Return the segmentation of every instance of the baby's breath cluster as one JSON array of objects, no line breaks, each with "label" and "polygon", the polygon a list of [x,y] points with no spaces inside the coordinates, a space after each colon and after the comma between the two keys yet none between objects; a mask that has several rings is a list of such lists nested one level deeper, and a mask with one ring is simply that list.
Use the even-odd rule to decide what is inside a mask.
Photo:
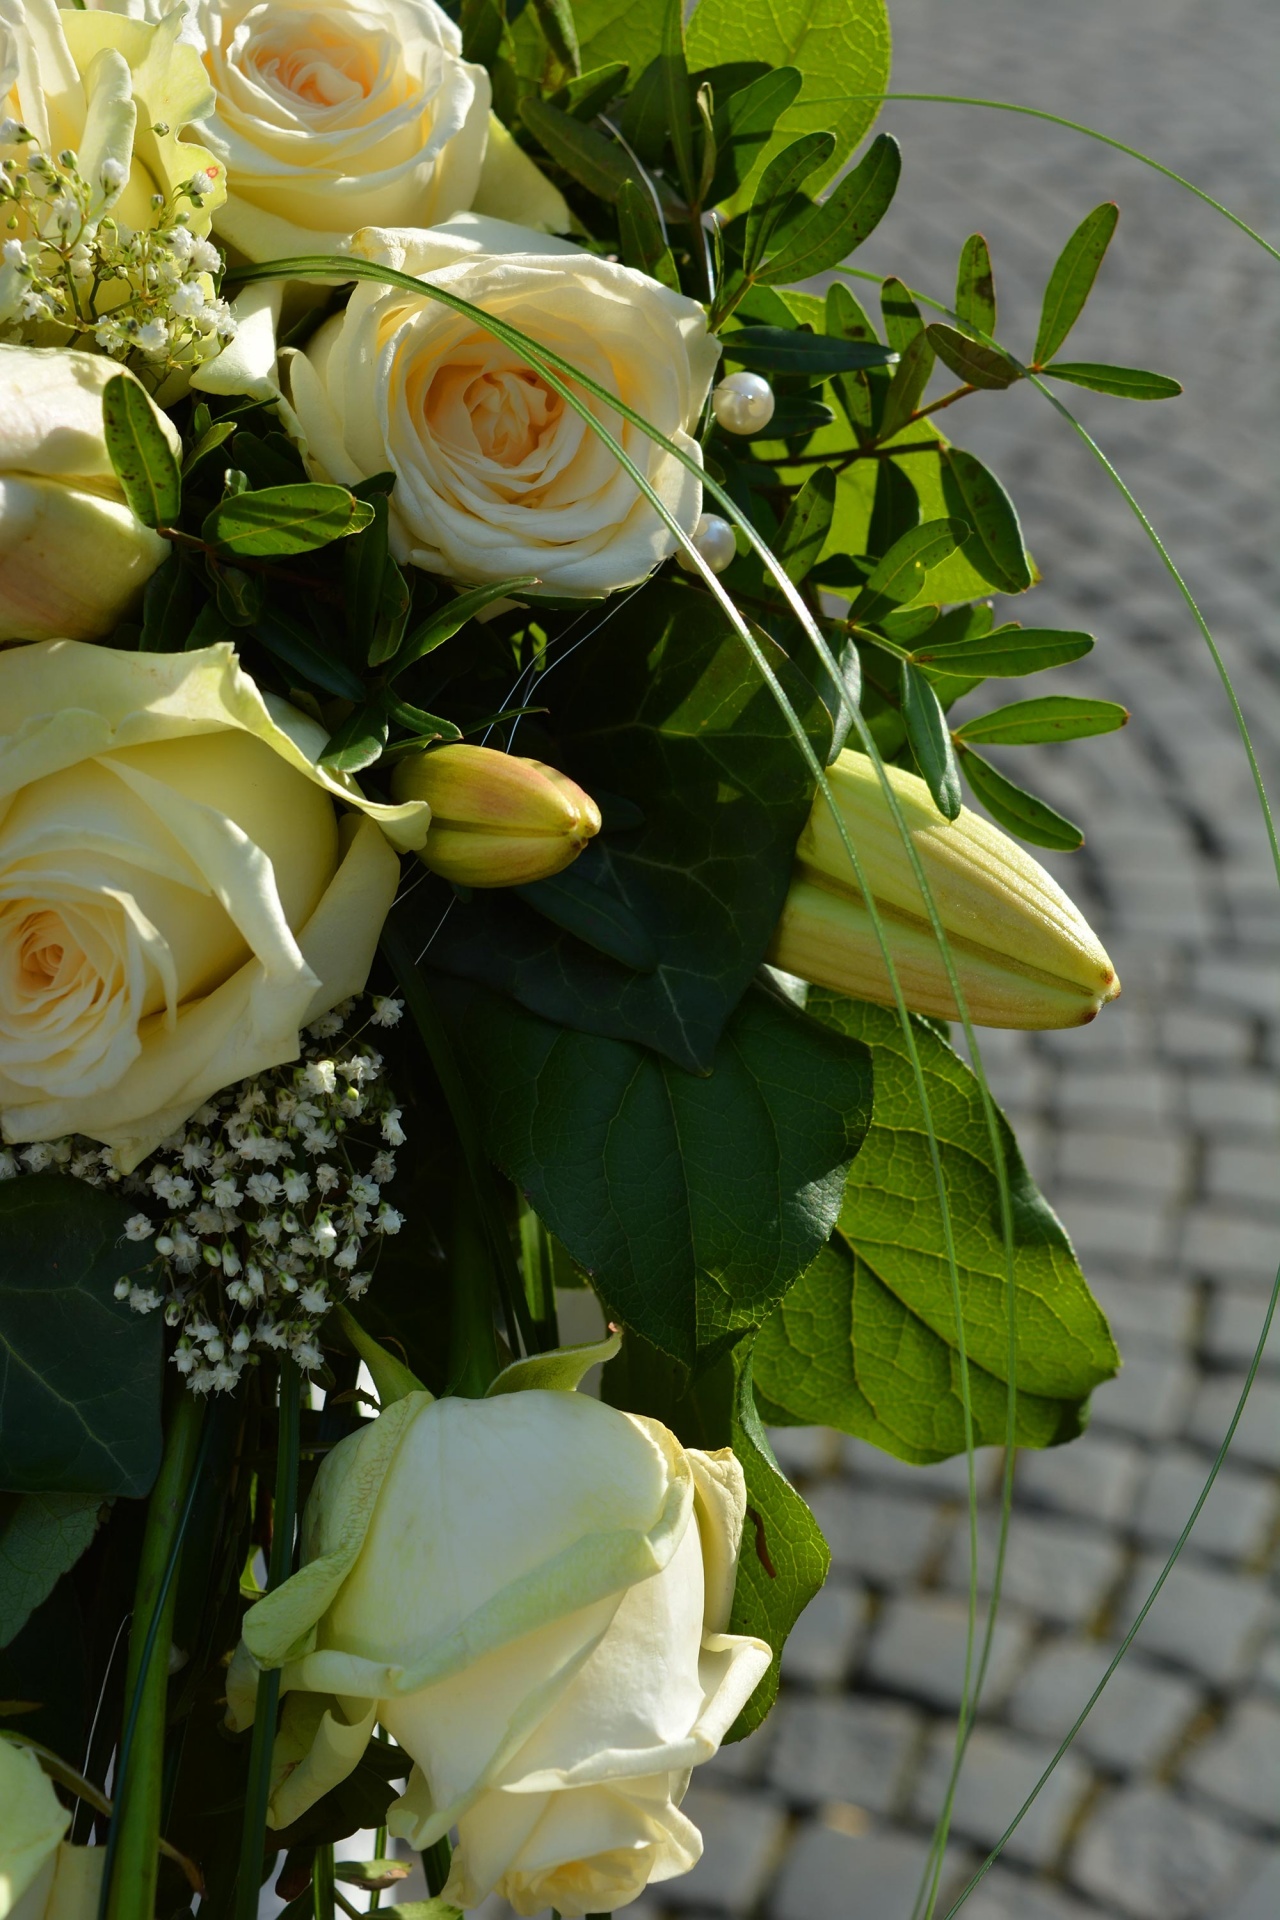
[{"label": "baby's breath cluster", "polygon": [[[347,1001],[307,1030],[299,1063],[267,1071],[218,1094],[129,1176],[118,1174],[109,1151],[77,1135],[0,1153],[0,1178],[57,1169],[98,1187],[114,1187],[139,1201],[124,1230],[132,1241],[152,1241],[157,1259],[143,1279],[121,1279],[115,1292],[141,1314],[163,1309],[166,1323],[178,1333],[172,1361],[196,1394],[231,1391],[262,1349],[287,1350],[302,1369],[312,1372],[323,1364],[318,1329],[334,1303],[358,1299],[369,1285],[382,1237],[400,1231],[404,1219],[382,1196],[397,1168],[393,1149],[405,1144],[400,1111],[382,1072],[383,1058],[369,1042],[346,1031],[358,1002]],[[401,1002],[374,996],[366,1024],[383,1028],[397,1024]]]},{"label": "baby's breath cluster", "polygon": [[110,156],[102,162],[98,179],[85,179],[74,149],[51,156],[42,151],[24,126],[10,119],[0,122],[0,215],[9,234],[0,249],[0,336],[29,344],[49,344],[48,327],[66,330],[58,344],[95,348],[122,362],[129,362],[155,388],[174,370],[191,369],[214,357],[235,333],[236,321],[216,289],[223,264],[217,246],[190,231],[189,207],[199,208],[215,183],[212,175],[196,173],[170,196],[152,196],[153,225],[135,231],[112,212],[127,179],[124,164]]}]

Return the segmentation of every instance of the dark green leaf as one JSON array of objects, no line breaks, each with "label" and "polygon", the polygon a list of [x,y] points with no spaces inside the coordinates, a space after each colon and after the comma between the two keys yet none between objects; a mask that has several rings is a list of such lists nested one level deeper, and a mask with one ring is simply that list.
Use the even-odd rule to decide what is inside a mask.
[{"label": "dark green leaf", "polygon": [[1182,385],[1172,378],[1149,371],[1100,363],[1071,363],[1054,361],[1042,368],[1043,373],[1093,391],[1129,399],[1150,401],[1176,397],[1184,391]]},{"label": "dark green leaf", "polygon": [[708,195],[708,205],[718,205],[735,191],[747,174],[772,132],[777,119],[792,103],[801,87],[801,76],[795,68],[784,66],[765,73],[728,96],[716,109],[714,124],[718,163]]},{"label": "dark green leaf", "polygon": [[171,553],[148,582],[143,594],[143,622],[139,648],[143,651],[167,652],[184,650],[195,617],[197,598],[196,584],[190,568],[176,551]]},{"label": "dark green leaf", "polygon": [[90,1544],[96,1530],[102,1503],[98,1494],[56,1493],[0,1496],[0,1647],[8,1646],[37,1607],[48,1597],[59,1578],[73,1567]]},{"label": "dark green leaf", "polygon": [[943,323],[933,323],[926,330],[930,343],[943,363],[962,380],[979,389],[1003,390],[1022,377],[1017,367],[1004,353],[971,340],[956,329]]},{"label": "dark green leaf", "polygon": [[352,644],[351,651],[357,659],[373,664],[371,656],[378,633],[383,574],[389,560],[389,506],[386,494],[380,494],[371,500],[372,518],[362,533],[346,542],[342,553],[344,609],[347,632]]},{"label": "dark green leaf", "polygon": [[573,10],[570,0],[531,0],[546,39],[556,58],[571,74],[578,75],[580,68],[579,45]]},{"label": "dark green leaf", "polygon": [[[886,637],[903,647],[909,647],[917,639],[934,628],[939,623],[940,611],[936,605],[925,603],[889,612],[880,616],[875,624]],[[916,656],[917,664],[920,656]]]},{"label": "dark green leaf", "polygon": [[308,552],[363,530],[374,520],[374,506],[356,499],[346,488],[306,481],[239,493],[225,498],[204,520],[201,536],[220,551],[241,557],[278,558]]},{"label": "dark green leaf", "polygon": [[489,67],[495,59],[500,48],[506,23],[504,7],[499,0],[461,0],[459,22],[462,38],[462,58],[467,62]]},{"label": "dark green leaf", "polygon": [[921,402],[935,363],[934,351],[926,331],[922,330],[912,338],[903,351],[886,393],[877,437],[879,441],[889,440],[907,425]]},{"label": "dark green leaf", "polygon": [[184,458],[181,469],[181,476],[184,480],[190,477],[206,459],[213,455],[236,432],[238,423],[235,418],[222,418],[206,427]]},{"label": "dark green leaf", "polygon": [[832,469],[819,466],[793,499],[773,546],[773,551],[791,580],[797,584],[805,579],[825,545],[832,519],[836,490],[836,476]]},{"label": "dark green leaf", "polygon": [[355,773],[377,761],[386,745],[389,729],[387,710],[384,700],[376,699],[356,709],[340,727],[332,733],[320,758],[320,765],[340,772]]},{"label": "dark green leaf", "polygon": [[1055,264],[1046,289],[1034,353],[1034,364],[1039,368],[1056,354],[1083,310],[1118,222],[1119,210],[1115,203],[1103,203],[1088,215],[1072,235]]},{"label": "dark green leaf", "polygon": [[625,264],[649,275],[675,291],[679,291],[679,278],[674,260],[649,191],[632,180],[623,181],[617,200],[620,249]]},{"label": "dark green leaf", "polygon": [[899,144],[888,133],[877,136],[857,167],[843,177],[827,199],[788,228],[783,248],[754,273],[759,284],[799,281],[841,263],[873,232],[892,202],[902,168]]},{"label": "dark green leaf", "polygon": [[890,459],[876,461],[874,496],[866,544],[868,556],[885,555],[902,539],[920,526],[922,517],[919,496],[911,480],[901,466]]},{"label": "dark green leaf", "polygon": [[788,144],[764,169],[746,217],[743,256],[743,272],[749,277],[755,273],[768,250],[771,238],[790,206],[793,197],[804,181],[828,159],[834,147],[834,138],[827,132],[812,132]]},{"label": "dark green leaf", "polygon": [[223,641],[238,642],[237,630],[225,620],[215,600],[210,599],[200,607],[191,624],[183,644],[183,650],[196,651]]},{"label": "dark green leaf", "polygon": [[739,436],[746,439],[779,440],[806,435],[833,423],[836,415],[823,401],[784,394],[776,397],[774,413],[768,425],[753,435]]},{"label": "dark green leaf", "polygon": [[207,563],[219,611],[228,624],[240,628],[252,626],[262,613],[265,599],[265,585],[261,574],[251,574],[234,567],[216,564],[211,557]]},{"label": "dark green leaf", "polygon": [[901,686],[900,705],[908,740],[920,771],[940,812],[949,820],[954,820],[962,808],[962,798],[959,771],[948,725],[934,689],[925,676],[909,660],[901,661]]},{"label": "dark green leaf", "polygon": [[18,1176],[0,1185],[0,1469],[5,1487],[16,1492],[139,1496],[148,1492],[159,1463],[163,1323],[158,1312],[142,1316],[113,1295],[116,1281],[140,1274],[155,1257],[151,1245],[126,1239],[123,1225],[137,1207],[71,1178],[43,1174]]},{"label": "dark green leaf", "polygon": [[687,203],[693,207],[697,202],[693,143],[692,100],[684,43],[683,0],[667,0],[664,18],[661,60],[667,124],[675,158],[677,174]]},{"label": "dark green leaf", "polygon": [[[667,103],[664,66],[658,54],[646,65],[622,106],[619,123],[622,139],[643,165],[652,169],[661,165],[667,135]],[[665,0],[656,1],[660,21],[665,13]],[[643,180],[635,182],[646,191]]]},{"label": "dark green leaf", "polygon": [[521,119],[550,156],[592,193],[610,204],[615,203],[624,180],[639,180],[636,165],[619,144],[534,96],[529,94],[520,104]]},{"label": "dark green leaf", "polygon": [[[422,740],[456,741],[463,737],[460,728],[451,721],[398,699],[392,699],[389,703],[390,716],[399,724],[407,728]],[[493,722],[481,722],[482,727]]]},{"label": "dark green leaf", "polygon": [[968,521],[974,533],[966,548],[966,558],[993,586],[1005,592],[1024,592],[1032,583],[1032,573],[1015,507],[998,479],[970,453],[950,445],[941,452],[943,490],[950,512]]},{"label": "dark green leaf", "polygon": [[254,627],[255,636],[267,649],[293,671],[323,692],[359,703],[365,699],[365,688],[361,679],[334,654],[321,648],[303,624],[277,607],[263,614]]},{"label": "dark green leaf", "polygon": [[940,645],[937,640],[913,653],[915,664],[931,671],[988,677],[1015,677],[1069,663],[1087,654],[1095,644],[1091,636],[1082,632],[1027,628],[1007,624],[983,636]]},{"label": "dark green leaf", "polygon": [[1123,706],[1110,701],[1053,695],[1016,702],[965,722],[957,731],[957,738],[973,744],[1019,745],[1057,742],[1111,732],[1123,727],[1131,716]]},{"label": "dark green leaf", "polygon": [[881,288],[881,305],[885,334],[890,346],[898,353],[904,353],[911,344],[925,329],[924,319],[919,308],[903,282],[895,276],[889,276],[883,282]]},{"label": "dark green leaf", "polygon": [[389,670],[389,677],[393,677],[449,639],[477,614],[496,600],[520,593],[538,583],[533,576],[518,576],[507,580],[466,591],[438,607],[405,641]]},{"label": "dark green leaf", "polygon": [[889,608],[907,605],[919,595],[929,572],[970,537],[966,521],[945,519],[926,522],[903,534],[873,568],[860,595],[853,605],[852,617],[860,623],[877,620]]},{"label": "dark green leaf", "polygon": [[121,373],[108,380],[103,390],[103,415],[105,442],[111,463],[131,510],[146,526],[153,527],[175,524],[181,513],[181,478],[178,464],[145,391],[135,378]]},{"label": "dark green leaf", "polygon": [[959,260],[955,301],[955,312],[961,323],[989,336],[994,335],[997,322],[997,305],[993,271],[988,245],[982,233],[974,233],[965,241]]},{"label": "dark green leaf", "polygon": [[687,1074],[642,1046],[569,1031],[471,984],[440,982],[438,989],[474,1090],[487,1148],[598,1288],[612,1315],[685,1366],[730,1331],[758,1325],[823,1245],[839,1207],[844,1178],[870,1116],[871,1084],[865,1049],[831,1044],[831,1034],[779,998],[752,987],[725,1029],[709,1075]]},{"label": "dark green leaf", "polygon": [[[835,376],[833,383],[839,402],[861,441],[869,439],[875,426],[876,410],[873,395],[875,386],[887,387],[889,372],[863,372]],[[828,336],[867,343],[878,343],[878,335],[862,307],[843,283],[836,280],[827,290],[825,307],[824,330]]]},{"label": "dark green leaf", "polygon": [[1084,832],[1037,797],[1018,786],[972,749],[962,748],[959,757],[962,772],[976,796],[997,823],[1009,832],[1035,845],[1059,851],[1074,851],[1084,844]]},{"label": "dark green leaf", "polygon": [[232,443],[231,452],[237,467],[243,470],[244,482],[236,491],[257,490],[306,483],[308,476],[297,449],[282,432],[270,432],[264,435],[241,431],[236,434]]},{"label": "dark green leaf", "polygon": [[616,894],[585,880],[576,863],[561,874],[516,888],[515,893],[556,925],[631,970],[649,974],[656,969],[659,957],[657,946],[643,922]]},{"label": "dark green leaf", "polygon": [[884,365],[893,357],[890,350],[876,344],[840,340],[807,332],[768,325],[749,325],[725,334],[722,338],[725,358],[762,372],[797,372],[817,381],[831,373]]},{"label": "dark green leaf", "polygon": [[554,95],[551,103],[584,122],[590,121],[624,89],[629,71],[626,62],[614,61],[597,67],[574,78]]}]

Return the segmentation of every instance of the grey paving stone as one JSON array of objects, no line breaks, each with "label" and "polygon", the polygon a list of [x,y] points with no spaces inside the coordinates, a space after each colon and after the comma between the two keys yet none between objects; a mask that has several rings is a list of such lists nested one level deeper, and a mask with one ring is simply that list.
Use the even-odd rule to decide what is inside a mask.
[{"label": "grey paving stone", "polygon": [[1215,1067],[1244,1065],[1251,1057],[1255,1044],[1253,1023],[1250,1019],[1189,1007],[1173,1010],[1160,1021],[1159,1051],[1164,1058],[1183,1063],[1196,1063]]},{"label": "grey paving stone", "polygon": [[762,1777],[775,1732],[776,1722],[772,1713],[755,1731],[744,1739],[721,1745],[714,1756],[700,1767],[696,1777],[703,1784],[722,1784],[757,1783]]},{"label": "grey paving stone", "polygon": [[1229,1074],[1199,1073],[1189,1076],[1187,1086],[1188,1113],[1193,1124],[1219,1135],[1274,1135],[1280,1132],[1280,1086],[1272,1075],[1255,1072],[1238,1072]]},{"label": "grey paving stone", "polygon": [[766,1430],[769,1442],[780,1467],[789,1479],[807,1479],[830,1471],[837,1462],[840,1436],[826,1427],[772,1427]]},{"label": "grey paving stone", "polygon": [[[1044,1620],[1065,1624],[1083,1624],[1094,1616],[1113,1590],[1123,1571],[1123,1553],[1119,1541],[1094,1527],[1020,1510],[1013,1515],[1006,1548],[1002,1598]],[[967,1588],[969,1576],[969,1539],[967,1526],[956,1526],[944,1567],[944,1580],[953,1591]],[[988,1593],[995,1562],[998,1522],[995,1514],[984,1514],[979,1526],[979,1591]]]},{"label": "grey paving stone", "polygon": [[829,1481],[821,1483],[810,1494],[810,1504],[831,1549],[834,1566],[875,1584],[894,1585],[918,1573],[939,1538],[943,1520],[937,1508],[925,1500],[905,1498],[871,1490],[861,1490]]},{"label": "grey paving stone", "polygon": [[708,1908],[720,1913],[743,1914],[756,1904],[773,1869],[786,1829],[786,1813],[779,1801],[758,1792],[728,1792],[694,1784],[687,1795],[682,1808],[702,1833],[704,1851],[698,1863],[678,1884],[680,1905]]},{"label": "grey paving stone", "polygon": [[1094,1905],[1086,1906],[1065,1891],[1028,1874],[1021,1874],[996,1862],[962,1906],[965,1920],[1097,1920],[1098,1910]]},{"label": "grey paving stone", "polygon": [[[1196,1521],[1190,1542],[1197,1552],[1243,1561],[1259,1553],[1266,1543],[1277,1509],[1276,1487],[1271,1477],[1233,1467],[1228,1463],[1223,1466]],[[1184,1527],[1203,1486],[1211,1463],[1208,1456],[1179,1448],[1160,1455],[1153,1464],[1137,1506],[1133,1526],[1138,1539],[1149,1546],[1172,1545]]]},{"label": "grey paving stone", "polygon": [[[935,1594],[906,1595],[887,1602],[870,1640],[863,1679],[939,1707],[959,1709],[963,1695],[968,1614],[966,1601]],[[988,1707],[995,1707],[1005,1696],[1033,1641],[1032,1623],[1004,1604],[996,1623],[983,1698]]]},{"label": "grey paving stone", "polygon": [[1147,1131],[1120,1131],[1107,1128],[1070,1129],[1058,1136],[1057,1176],[1060,1180],[1078,1182],[1104,1188],[1121,1187],[1158,1199],[1173,1199],[1184,1187],[1190,1167],[1190,1141],[1175,1134],[1164,1137]]},{"label": "grey paving stone", "polygon": [[1280,1913],[1280,1849],[1274,1849],[1268,1856],[1260,1872],[1250,1878],[1249,1882],[1223,1915],[1221,1920],[1275,1920],[1275,1916]]},{"label": "grey paving stone", "polygon": [[1273,1640],[1262,1651],[1257,1663],[1255,1676],[1259,1684],[1274,1694],[1280,1695],[1280,1640]]},{"label": "grey paving stone", "polygon": [[[897,1920],[910,1915],[928,1858],[928,1842],[920,1837],[887,1830],[853,1835],[815,1824],[803,1829],[788,1852],[767,1909],[773,1920]],[[944,1887],[948,1899],[964,1869],[958,1854],[952,1853],[944,1869]]]},{"label": "grey paving stone", "polygon": [[1164,1123],[1177,1112],[1178,1084],[1174,1073],[1153,1065],[1139,1065],[1132,1068],[1074,1065],[1067,1063],[1057,1081],[1053,1099],[1061,1118],[1077,1123],[1086,1120],[1112,1126],[1122,1119]]},{"label": "grey paving stone", "polygon": [[868,1597],[861,1587],[833,1575],[809,1604],[789,1634],[782,1656],[782,1680],[817,1687],[839,1685],[847,1678],[864,1643],[869,1617]]},{"label": "grey paving stone", "polygon": [[[1266,1301],[1258,1292],[1217,1287],[1212,1290],[1205,1314],[1203,1349],[1206,1358],[1219,1366],[1246,1368],[1251,1363],[1264,1322]],[[1280,1332],[1273,1332],[1262,1359],[1261,1370],[1272,1371],[1280,1368]]]},{"label": "grey paving stone", "polygon": [[[1226,1573],[1196,1562],[1185,1552],[1170,1573],[1139,1633],[1138,1645],[1148,1654],[1159,1654],[1216,1685],[1227,1686],[1246,1673],[1273,1619],[1274,1605],[1264,1582],[1256,1577]],[[1152,1554],[1141,1557],[1117,1617],[1117,1626],[1126,1627],[1153,1586],[1164,1564],[1164,1556]]]},{"label": "grey paving stone", "polygon": [[[1000,1839],[1055,1752],[1054,1745],[979,1725],[968,1742],[953,1804],[953,1831],[987,1849]],[[1043,1867],[1055,1859],[1064,1844],[1073,1818],[1091,1784],[1091,1772],[1079,1757],[1069,1751],[1059,1762],[1041,1792],[1004,1844],[1008,1858]],[[954,1753],[954,1729],[939,1726],[932,1736],[915,1792],[914,1807],[919,1817],[933,1821],[943,1805]]]},{"label": "grey paving stone", "polygon": [[922,1715],[903,1704],[857,1696],[839,1698],[790,1695],[777,1707],[778,1726],[766,1776],[772,1787],[800,1804],[843,1802],[865,1807],[877,1814],[893,1810],[923,1724]]},{"label": "grey paving stone", "polygon": [[[865,1442],[844,1437],[841,1457],[844,1467],[858,1479],[872,1485],[894,1487],[909,1491],[915,1499],[927,1494],[946,1499],[968,1501],[968,1469],[966,1456],[960,1453],[938,1463],[922,1466],[911,1465]],[[998,1483],[1003,1457],[999,1448],[981,1448],[975,1452],[975,1480],[980,1497],[991,1492]]]},{"label": "grey paving stone", "polygon": [[1055,1187],[1054,1208],[1061,1214],[1082,1259],[1099,1258],[1105,1260],[1123,1258],[1142,1263],[1151,1263],[1166,1252],[1170,1231],[1169,1217],[1161,1203],[1138,1196],[1131,1201],[1074,1185]]},{"label": "grey paving stone", "polygon": [[1273,960],[1252,960],[1227,952],[1198,956],[1193,967],[1195,989],[1202,998],[1272,1020],[1280,1018],[1280,970]]},{"label": "grey paving stone", "polygon": [[1096,1389],[1091,1402],[1093,1424],[1123,1431],[1152,1442],[1168,1439],[1179,1430],[1196,1387],[1196,1373],[1187,1361],[1170,1354],[1138,1352],[1126,1357],[1119,1374]]},{"label": "grey paving stone", "polygon": [[1280,1158],[1280,1143],[1254,1144],[1228,1142],[1209,1146],[1206,1157],[1204,1179],[1206,1195],[1213,1201],[1242,1202],[1251,1212],[1273,1220],[1277,1211],[1277,1163]]},{"label": "grey paving stone", "polygon": [[1110,1272],[1091,1261],[1087,1276],[1091,1288],[1107,1316],[1115,1338],[1127,1364],[1139,1354],[1188,1352],[1194,1343],[1198,1315],[1199,1289],[1191,1280],[1166,1271],[1149,1278]]},{"label": "grey paving stone", "polygon": [[1261,1701],[1245,1701],[1232,1709],[1218,1731],[1193,1750],[1181,1774],[1185,1781],[1235,1815],[1243,1813],[1272,1829],[1280,1829],[1280,1707]]},{"label": "grey paving stone", "polygon": [[1258,1847],[1239,1832],[1170,1791],[1141,1785],[1115,1791],[1091,1817],[1072,1855],[1070,1876],[1083,1890],[1138,1920],[1204,1920],[1221,1912],[1223,1904],[1245,1878],[1258,1858]]},{"label": "grey paving stone", "polygon": [[[1280,1383],[1258,1377],[1254,1382],[1231,1444],[1231,1458],[1269,1468],[1280,1468]],[[1207,1380],[1197,1394],[1187,1424],[1187,1433],[1205,1447],[1217,1450],[1226,1432],[1244,1382],[1244,1375],[1232,1375]]]},{"label": "grey paving stone", "polygon": [[1258,1287],[1270,1287],[1275,1275],[1280,1237],[1275,1226],[1220,1207],[1207,1206],[1193,1209],[1187,1216],[1181,1235],[1180,1256],[1187,1266],[1214,1279],[1241,1280]]},{"label": "grey paving stone", "polygon": [[[1110,1771],[1127,1773],[1150,1767],[1167,1753],[1197,1710],[1203,1695],[1190,1680],[1149,1663],[1130,1649],[1076,1734],[1077,1749]],[[1105,1672],[1113,1651],[1092,1641],[1056,1639],[1040,1649],[1009,1700],[1008,1716],[1015,1728],[1027,1733],[1058,1741],[1067,1735]]]},{"label": "grey paving stone", "polygon": [[1128,1520],[1147,1459],[1142,1449],[1126,1441],[1090,1431],[1071,1444],[1038,1452],[1024,1452],[1019,1456],[1016,1483],[1018,1498],[1093,1520],[1111,1528]]}]

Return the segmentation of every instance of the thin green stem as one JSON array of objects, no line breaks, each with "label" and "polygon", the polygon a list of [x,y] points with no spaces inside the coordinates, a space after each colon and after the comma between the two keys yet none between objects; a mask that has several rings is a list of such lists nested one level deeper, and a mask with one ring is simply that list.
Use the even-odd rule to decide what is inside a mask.
[{"label": "thin green stem", "polygon": [[[374,1841],[374,1856],[378,1859],[386,1858],[387,1840],[387,1829],[384,1824],[375,1830]],[[375,1888],[370,1891],[368,1909],[369,1913],[375,1911],[379,1908],[381,1901],[381,1889]]]},{"label": "thin green stem", "polygon": [[[312,1888],[314,1920],[334,1920],[334,1909],[339,1897],[336,1884],[333,1843],[317,1846],[314,1860]],[[346,1900],[341,1901],[344,1910],[355,1912],[354,1907],[348,1909]]]}]

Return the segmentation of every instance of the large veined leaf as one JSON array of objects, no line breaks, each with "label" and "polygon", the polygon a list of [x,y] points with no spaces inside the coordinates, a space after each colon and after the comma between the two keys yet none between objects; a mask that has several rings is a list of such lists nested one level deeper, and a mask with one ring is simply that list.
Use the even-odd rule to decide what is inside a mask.
[{"label": "large veined leaf", "polygon": [[96,1530],[101,1504],[97,1496],[72,1493],[47,1493],[22,1495],[0,1495],[0,1648],[9,1645],[35,1609],[43,1603],[62,1574],[68,1571],[86,1550]]},{"label": "large veined leaf", "polygon": [[[600,835],[569,869],[576,905],[569,931],[509,892],[485,892],[453,904],[440,925],[441,907],[426,887],[408,896],[403,909],[431,945],[432,964],[509,992],[531,1009],[567,1025],[655,1047],[686,1068],[708,1068],[721,1032],[768,946],[789,882],[795,844],[809,811],[814,782],[784,718],[741,641],[705,595],[658,581],[612,613],[597,639],[554,670],[556,736],[544,753],[609,808],[623,801],[639,824]],[[823,759],[830,740],[830,720],[810,686],[779,648],[761,635],[760,643]],[[619,929],[603,952],[583,939],[585,905],[593,898]]]},{"label": "large veined leaf", "polygon": [[487,1149],[594,1283],[613,1316],[686,1367],[733,1332],[758,1326],[824,1245],[839,1210],[849,1168],[870,1118],[871,1085],[867,1049],[760,988],[751,989],[727,1026],[709,1075],[689,1074],[640,1046],[559,1027],[479,987],[440,980],[436,985],[472,1088]]},{"label": "large veined leaf", "polygon": [[584,73],[604,62],[624,62],[628,65],[633,82],[660,52],[666,0],[575,0],[573,11]]},{"label": "large veined leaf", "polygon": [[76,1179],[30,1174],[0,1184],[0,1477],[9,1491],[141,1496],[148,1491],[159,1464],[162,1327],[159,1313],[140,1315],[113,1296],[116,1281],[139,1271],[153,1257],[150,1247],[125,1238],[124,1223],[135,1208]]},{"label": "large veined leaf", "polygon": [[[739,0],[701,0],[688,26],[687,43],[690,67],[696,69],[727,59],[764,61],[771,67],[789,65],[800,70],[804,82],[796,101],[781,115],[773,136],[732,205],[748,204],[753,182],[772,155],[802,133],[823,129],[835,135],[834,152],[810,186],[815,189],[839,170],[874,121],[879,107],[875,95],[887,87],[890,61],[890,29],[884,0],[775,0],[767,7],[744,7]],[[611,49],[610,57],[626,57]]]}]

